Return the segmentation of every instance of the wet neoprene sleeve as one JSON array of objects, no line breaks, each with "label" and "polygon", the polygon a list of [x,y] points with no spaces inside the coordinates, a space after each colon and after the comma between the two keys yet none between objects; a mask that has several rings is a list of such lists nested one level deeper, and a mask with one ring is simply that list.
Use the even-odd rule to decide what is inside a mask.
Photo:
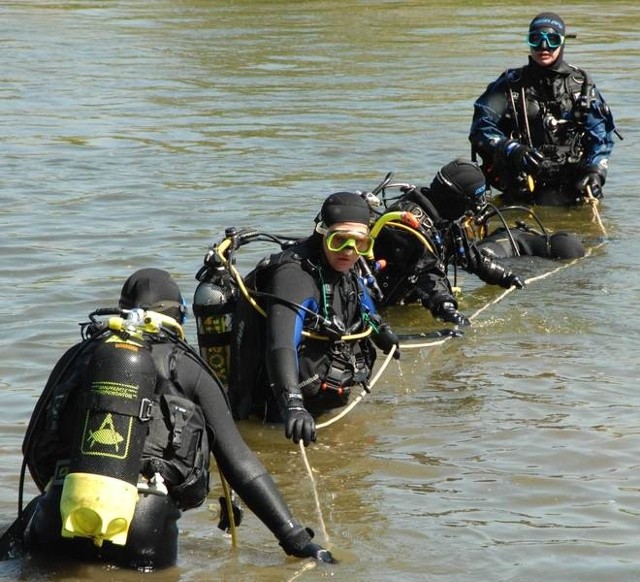
[{"label": "wet neoprene sleeve", "polygon": [[498,285],[507,288],[511,285],[510,281],[511,271],[500,264],[496,261],[484,255],[473,245],[469,252],[470,258],[468,271],[477,275],[480,279],[489,284]]},{"label": "wet neoprene sleeve", "polygon": [[[222,388],[200,364],[190,357],[181,357],[178,362],[174,373],[177,383],[202,408],[209,431],[213,436],[211,450],[221,471],[233,490],[237,492],[247,506],[281,542],[290,538],[305,544],[311,539],[309,535],[301,534],[305,530],[294,518],[288,506],[267,470],[252,450],[246,444],[238,430],[229,408]],[[287,551],[293,549],[285,543],[282,547]]]},{"label": "wet neoprene sleeve", "polygon": [[266,363],[270,386],[274,393],[280,412],[283,416],[289,403],[289,395],[297,395],[301,397],[297,402],[297,406],[301,406],[302,400],[301,392],[298,386],[298,365],[297,354],[294,350],[286,348],[282,348],[269,351]]},{"label": "wet neoprene sleeve", "polygon": [[511,280],[512,272],[494,259],[484,254],[475,243],[467,237],[462,228],[458,225],[452,233],[455,238],[455,246],[464,250],[462,256],[456,253],[451,255],[451,259],[457,262],[463,269],[469,273],[474,274],[487,284],[498,285],[504,288],[509,288],[511,285]]},{"label": "wet neoprene sleeve", "polygon": [[[297,348],[301,341],[306,312],[302,309],[280,302],[271,302],[267,308],[265,361],[270,385],[273,391],[281,413],[287,407],[289,394],[299,394],[299,369]],[[317,310],[320,300],[318,286],[312,275],[301,268],[300,263],[286,263],[277,268],[267,285],[267,292],[298,305],[303,305],[312,310]]]},{"label": "wet neoprene sleeve", "polygon": [[448,279],[435,270],[431,272],[423,272],[419,274],[415,283],[416,293],[423,307],[430,310],[435,317],[440,306],[445,302],[452,302],[457,310],[459,304],[453,295]]}]

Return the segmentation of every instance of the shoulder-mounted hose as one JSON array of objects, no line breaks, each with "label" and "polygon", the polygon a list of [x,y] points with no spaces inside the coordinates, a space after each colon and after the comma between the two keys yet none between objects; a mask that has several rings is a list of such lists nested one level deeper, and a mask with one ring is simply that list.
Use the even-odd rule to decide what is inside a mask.
[{"label": "shoulder-mounted hose", "polygon": [[[370,236],[375,239],[381,230],[386,226],[403,230],[411,234],[418,239],[421,243],[428,251],[437,256],[438,251],[433,243],[424,235],[419,230],[421,224],[417,217],[412,213],[408,211],[392,211],[381,215],[375,223],[371,231]],[[372,260],[374,258],[373,253],[368,258]]]},{"label": "shoulder-mounted hose", "polygon": [[471,227],[471,223],[479,228],[480,235],[480,239],[486,237],[488,233],[487,223],[492,217],[497,217],[501,224],[504,228],[515,256],[519,256],[520,252],[511,232],[512,228],[509,226],[505,217],[505,213],[524,212],[534,220],[538,226],[540,230],[539,232],[527,226],[519,220],[515,225],[522,227],[530,232],[534,232],[545,237],[546,242],[548,249],[550,246],[550,234],[532,209],[528,207],[515,205],[498,208],[489,202],[474,216],[466,218],[469,222],[464,225]]},{"label": "shoulder-mounted hose", "polygon": [[314,318],[317,327],[325,333],[308,330],[303,330],[302,335],[311,339],[327,341],[355,341],[365,338],[371,334],[374,329],[369,325],[364,332],[343,334],[337,331],[333,322],[303,305],[281,298],[275,295],[248,289],[242,276],[235,266],[235,251],[243,245],[253,241],[274,242],[280,245],[282,250],[299,240],[251,230],[245,230],[239,231],[233,227],[225,229],[225,238],[219,243],[214,245],[205,257],[205,264],[195,277],[199,280],[206,280],[208,272],[216,268],[226,270],[242,295],[257,312],[264,317],[268,316],[265,309],[256,301],[256,297],[261,297],[276,301],[302,311]]}]

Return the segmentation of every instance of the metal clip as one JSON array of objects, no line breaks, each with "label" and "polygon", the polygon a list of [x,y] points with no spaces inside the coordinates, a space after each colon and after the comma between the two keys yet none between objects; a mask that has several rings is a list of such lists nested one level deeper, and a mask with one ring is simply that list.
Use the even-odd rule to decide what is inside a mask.
[{"label": "metal clip", "polygon": [[168,489],[164,483],[164,479],[160,473],[156,472],[152,478],[147,482],[139,482],[137,486],[138,491],[149,494],[164,496],[168,495]]},{"label": "metal clip", "polygon": [[147,422],[152,418],[152,414],[154,405],[153,401],[147,398],[143,398],[140,403],[140,406],[138,416],[139,420],[143,422]]}]

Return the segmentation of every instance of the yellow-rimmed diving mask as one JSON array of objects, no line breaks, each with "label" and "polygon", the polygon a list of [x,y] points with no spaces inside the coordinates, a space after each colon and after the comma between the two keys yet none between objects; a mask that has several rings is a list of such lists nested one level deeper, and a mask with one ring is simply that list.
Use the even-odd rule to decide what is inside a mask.
[{"label": "yellow-rimmed diving mask", "polygon": [[325,244],[330,252],[338,252],[343,251],[348,248],[352,248],[358,255],[369,255],[373,249],[374,239],[365,233],[357,231],[336,229],[331,231],[318,225],[316,231],[324,235]]}]

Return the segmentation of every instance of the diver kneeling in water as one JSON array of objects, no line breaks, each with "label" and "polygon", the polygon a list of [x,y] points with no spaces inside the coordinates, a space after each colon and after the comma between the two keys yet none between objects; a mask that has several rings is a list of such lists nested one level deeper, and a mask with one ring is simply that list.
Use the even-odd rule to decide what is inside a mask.
[{"label": "diver kneeling in water", "polygon": [[478,154],[482,160],[482,168],[491,185],[502,192],[504,204],[529,204],[565,206],[601,198],[608,171],[608,164],[614,145],[614,134],[623,139],[616,129],[611,111],[589,73],[565,60],[566,40],[576,36],[567,33],[563,19],[553,12],[542,12],[531,20],[526,38],[529,53],[528,62],[524,67],[508,69],[492,82],[476,100],[469,136],[474,161]]},{"label": "diver kneeling in water", "polygon": [[[376,358],[374,345],[387,354],[398,345],[398,338],[376,313],[373,302],[356,266],[361,257],[370,254],[373,242],[369,235],[370,208],[359,193],[337,192],[326,199],[316,220],[315,231],[310,237],[292,242],[283,251],[263,260],[246,278],[247,296],[240,295],[234,315],[231,351],[229,397],[234,416],[239,420],[255,415],[267,421],[285,421],[285,437],[306,446],[316,439],[315,416],[325,411],[348,404],[351,388],[359,384],[366,387]],[[400,357],[397,348],[393,357]],[[258,311],[252,303],[258,303]]]},{"label": "diver kneeling in water", "polygon": [[[314,533],[296,521],[268,472],[241,437],[234,422],[223,388],[200,357],[185,341],[181,325],[186,311],[178,285],[165,270],[141,269],[130,276],[123,286],[118,309],[94,311],[83,333],[84,340],[69,349],[57,363],[34,410],[23,444],[24,458],[34,480],[42,493],[25,535],[28,551],[84,560],[95,560],[141,570],[162,568],[176,563],[178,542],[177,522],[182,511],[201,505],[208,495],[210,451],[214,456],[223,477],[279,541],[286,554],[332,562],[331,553],[311,541]],[[97,320],[95,315],[112,314],[107,320]]]},{"label": "diver kneeling in water", "polygon": [[[524,286],[522,279],[495,259],[525,255],[552,258],[572,258],[584,255],[584,247],[575,234],[560,232],[550,235],[541,226],[541,233],[521,223],[516,226],[508,226],[504,218],[496,230],[488,232],[487,221],[497,214],[506,213],[508,209],[496,209],[487,202],[487,185],[481,169],[470,160],[456,159],[441,167],[429,186],[416,186],[408,184],[392,184],[401,190],[400,196],[388,199],[392,203],[387,205],[386,186],[382,188],[386,208],[379,218],[384,224],[376,238],[374,253],[376,260],[383,260],[385,266],[375,274],[381,292],[378,307],[418,301],[436,317],[444,321],[460,325],[469,325],[469,319],[457,310],[458,305],[447,277],[449,266],[458,267],[477,276],[486,283],[508,288],[514,286],[520,289]],[[413,226],[386,219],[402,212],[411,213]],[[530,209],[517,208],[535,217]]]}]

